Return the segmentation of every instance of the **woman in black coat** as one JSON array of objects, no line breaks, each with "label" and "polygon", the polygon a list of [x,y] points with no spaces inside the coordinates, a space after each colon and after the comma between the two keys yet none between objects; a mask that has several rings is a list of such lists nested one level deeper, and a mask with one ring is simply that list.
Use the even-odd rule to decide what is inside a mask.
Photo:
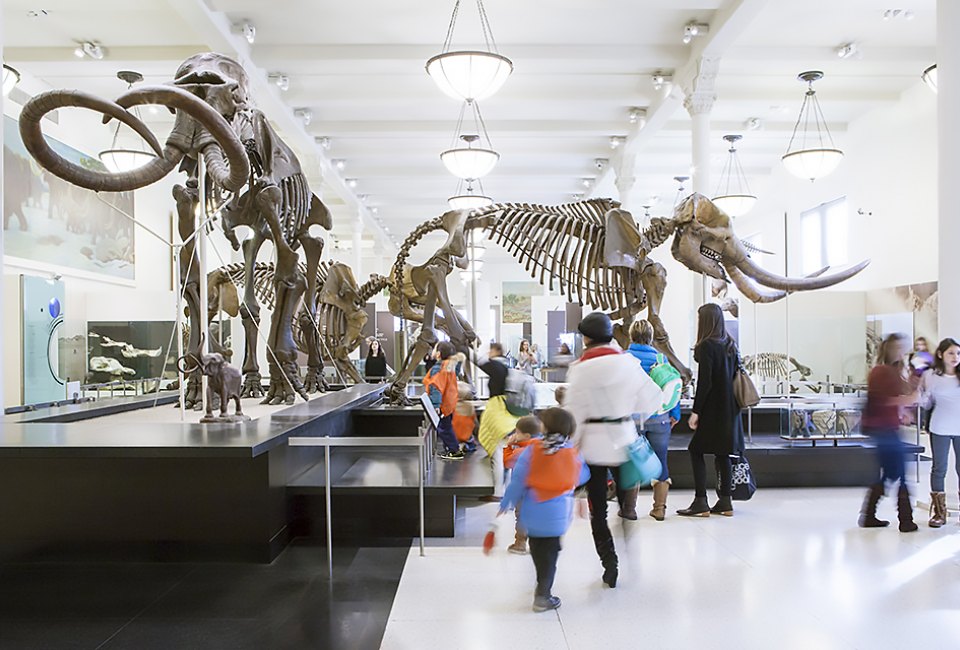
[{"label": "woman in black coat", "polygon": [[383,350],[378,340],[375,339],[371,341],[364,367],[364,374],[366,378],[381,381],[385,378],[387,371],[386,358]]},{"label": "woman in black coat", "polygon": [[[732,498],[732,465],[730,456],[742,453],[744,445],[739,406],[733,393],[733,381],[739,362],[739,353],[735,343],[726,332],[721,309],[717,304],[705,304],[698,311],[698,340],[693,354],[698,365],[696,391],[689,426],[695,432],[688,447],[691,457],[695,486],[695,497],[690,507],[677,511],[683,516],[733,515]],[[713,454],[716,470],[719,476],[719,499],[711,509],[707,500],[705,454]]]}]

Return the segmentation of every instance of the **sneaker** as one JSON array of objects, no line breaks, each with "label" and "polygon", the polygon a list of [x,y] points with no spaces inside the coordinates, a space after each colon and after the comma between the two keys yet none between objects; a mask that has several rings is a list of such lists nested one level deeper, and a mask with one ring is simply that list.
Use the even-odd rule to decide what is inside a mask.
[{"label": "sneaker", "polygon": [[463,460],[465,456],[462,451],[457,450],[453,452],[445,452],[440,455],[440,458],[446,460]]},{"label": "sneaker", "polygon": [[534,612],[543,612],[559,608],[561,604],[560,598],[555,596],[536,596],[534,600],[532,608]]},{"label": "sneaker", "polygon": [[525,543],[516,542],[507,547],[508,552],[519,555],[525,555],[528,553],[527,548]]}]

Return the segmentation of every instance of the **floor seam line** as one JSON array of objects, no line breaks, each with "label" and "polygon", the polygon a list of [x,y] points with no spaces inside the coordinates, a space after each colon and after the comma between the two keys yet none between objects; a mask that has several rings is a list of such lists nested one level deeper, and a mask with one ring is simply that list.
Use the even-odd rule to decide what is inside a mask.
[{"label": "floor seam line", "polygon": [[181,584],[198,569],[195,567],[182,576],[181,578],[142,609],[106,639],[97,646],[95,650],[99,650],[102,648],[118,635],[131,624],[145,613],[150,608],[156,604],[177,587]]}]

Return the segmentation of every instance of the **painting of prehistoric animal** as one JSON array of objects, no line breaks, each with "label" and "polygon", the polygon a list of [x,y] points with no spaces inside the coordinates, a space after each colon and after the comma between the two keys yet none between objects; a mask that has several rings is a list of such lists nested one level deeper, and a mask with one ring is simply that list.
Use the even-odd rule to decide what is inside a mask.
[{"label": "painting of prehistoric animal", "polygon": [[[272,127],[268,118],[252,101],[249,76],[240,63],[220,53],[204,52],[183,60],[168,84],[135,87],[113,101],[75,90],[56,90],[38,94],[25,104],[20,119],[20,135],[28,152],[41,167],[73,185],[96,191],[130,191],[151,185],[175,170],[186,174],[185,183],[173,186],[179,236],[184,243],[180,257],[182,289],[191,320],[189,350],[197,349],[200,319],[207,318],[207,306],[200,306],[201,273],[193,235],[197,228],[197,209],[203,201],[205,214],[218,218],[224,234],[236,250],[242,250],[247,278],[239,310],[245,333],[242,394],[273,404],[290,404],[320,384],[319,338],[314,329],[306,331],[308,356],[306,376],[301,378],[293,332],[293,321],[302,298],[310,319],[316,323],[316,276],[324,241],[310,231],[312,226],[331,229],[331,213],[311,191],[297,156]],[[74,106],[102,113],[105,122],[117,119],[140,135],[154,154],[154,159],[133,171],[109,174],[73,163],[49,146],[41,131],[43,117],[52,110]],[[269,240],[277,259],[273,280],[276,303],[266,337],[269,385],[264,396],[257,352],[260,331],[260,309],[252,279],[260,249]],[[162,105],[175,113],[175,123],[163,145],[131,109],[141,105]],[[186,393],[187,407],[200,403],[199,383],[192,374]],[[241,244],[234,231],[241,226],[249,227],[254,235]],[[306,273],[299,265],[301,249],[306,260]],[[201,183],[201,161],[207,182]]]},{"label": "painting of prehistoric animal", "polygon": [[[25,266],[105,275],[126,280],[134,280],[135,238],[133,223],[109,205],[115,206],[127,214],[134,216],[133,192],[101,193],[102,202],[92,191],[79,187],[44,170],[31,158],[20,137],[16,120],[4,116],[3,178],[4,186],[3,216],[4,253]],[[65,159],[86,169],[106,171],[100,161],[47,136],[46,143]]]}]

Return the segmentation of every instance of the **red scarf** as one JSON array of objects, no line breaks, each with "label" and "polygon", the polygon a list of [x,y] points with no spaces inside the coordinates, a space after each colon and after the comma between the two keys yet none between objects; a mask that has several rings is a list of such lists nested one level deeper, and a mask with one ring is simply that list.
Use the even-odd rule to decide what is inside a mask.
[{"label": "red scarf", "polygon": [[531,449],[531,459],[526,484],[532,489],[537,500],[543,502],[565,494],[575,488],[581,471],[581,460],[576,450],[572,448],[562,448],[551,454],[544,453],[542,445],[539,441]]},{"label": "red scarf", "polygon": [[602,345],[600,346],[592,347],[585,350],[581,356],[580,361],[584,361],[604,356],[621,354],[621,352],[607,345]]}]

